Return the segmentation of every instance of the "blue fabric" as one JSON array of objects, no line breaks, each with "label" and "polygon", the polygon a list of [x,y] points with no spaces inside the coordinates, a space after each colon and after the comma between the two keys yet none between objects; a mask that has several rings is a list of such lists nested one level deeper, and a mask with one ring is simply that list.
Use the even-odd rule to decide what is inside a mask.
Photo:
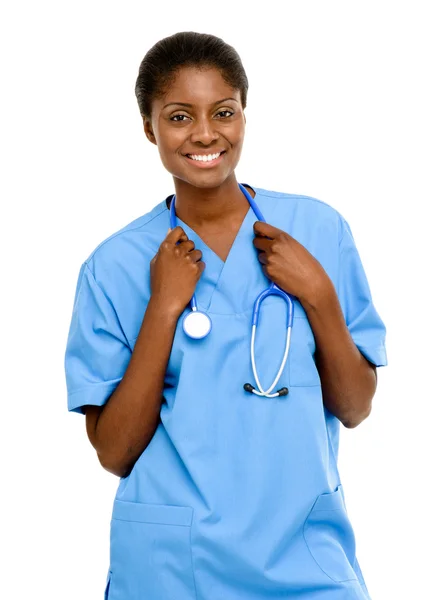
[{"label": "blue fabric", "polygon": [[[370,598],[355,554],[355,537],[347,513],[337,463],[340,421],[323,406],[320,379],[314,360],[315,340],[304,309],[297,298],[289,358],[276,388],[288,387],[289,395],[276,398],[257,397],[243,390],[244,383],[253,381],[250,360],[251,312],[255,297],[270,284],[262,271],[253,242],[255,216],[252,209],[246,215],[225,263],[179,218],[178,222],[202,252],[206,267],[195,290],[199,309],[207,312],[214,323],[210,335],[200,341],[188,338],[183,332],[180,315],[167,368],[159,426],[128,477],[120,479],[114,502],[110,538],[110,564],[105,595],[111,600],[259,600],[278,598],[309,598],[313,600],[366,600]],[[147,213],[105,240],[92,252],[80,269],[65,357],[69,411],[81,412],[85,404],[104,405],[124,374],[150,297],[149,266],[169,228],[169,211],[164,200]],[[313,198],[265,190],[251,186],[256,192],[255,198],[267,222],[290,233],[318,259],[334,283],[350,333],[360,351],[377,366],[386,365],[385,328],[373,304],[367,280],[348,224],[335,209]],[[256,358],[260,379],[266,387],[273,381],[285,347],[286,304],[281,297],[271,296],[263,301],[256,339]]]}]

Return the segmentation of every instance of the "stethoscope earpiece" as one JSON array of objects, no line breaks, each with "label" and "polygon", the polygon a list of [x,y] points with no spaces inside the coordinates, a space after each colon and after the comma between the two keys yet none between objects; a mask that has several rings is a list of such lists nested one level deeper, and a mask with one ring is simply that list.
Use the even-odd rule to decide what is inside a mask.
[{"label": "stethoscope earpiece", "polygon": [[[288,395],[289,391],[287,387],[283,387],[274,394],[267,394],[268,398],[269,397],[273,397],[284,396]],[[266,394],[262,394],[256,390],[255,389],[250,383],[245,383],[243,387],[248,392],[256,394],[256,395],[265,396]]]},{"label": "stethoscope earpiece", "polygon": [[[261,396],[271,397],[283,396],[288,394],[288,388],[284,387],[272,394],[270,392],[280,378],[287,360],[289,351],[290,343],[291,331],[293,323],[294,303],[292,297],[272,282],[270,287],[259,294],[254,304],[252,319],[251,350],[251,363],[258,390],[248,383],[244,384],[244,389],[248,392]],[[277,375],[274,381],[267,391],[263,390],[258,378],[255,362],[254,350],[255,336],[258,320],[261,302],[270,295],[279,295],[287,302],[287,327],[286,346],[283,359]],[[187,314],[183,322],[183,328],[186,334],[193,339],[201,339],[205,337],[210,333],[212,326],[210,317],[205,313],[198,310],[195,293],[191,300],[191,308],[192,312]],[[258,206],[241,183],[239,187],[249,202],[256,216],[259,221],[266,222]],[[175,203],[176,197],[174,193],[170,207],[170,225],[173,230],[177,224],[176,220]]]}]

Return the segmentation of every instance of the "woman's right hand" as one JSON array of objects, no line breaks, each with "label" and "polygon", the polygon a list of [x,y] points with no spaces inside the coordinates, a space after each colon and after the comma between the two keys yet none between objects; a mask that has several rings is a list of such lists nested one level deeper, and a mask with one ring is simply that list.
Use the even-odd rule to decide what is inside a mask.
[{"label": "woman's right hand", "polygon": [[195,292],[195,288],[205,268],[205,263],[201,260],[202,252],[196,249],[193,241],[189,239],[182,227],[177,225],[174,229],[170,229],[166,237],[161,244],[157,253],[150,263],[150,273],[151,293],[153,297],[158,298],[159,302],[167,306],[169,310],[174,311],[180,316]]}]

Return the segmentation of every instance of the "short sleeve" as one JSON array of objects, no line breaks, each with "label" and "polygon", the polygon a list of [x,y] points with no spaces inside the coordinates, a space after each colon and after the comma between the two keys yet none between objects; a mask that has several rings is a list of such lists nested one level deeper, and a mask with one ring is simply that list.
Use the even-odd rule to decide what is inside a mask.
[{"label": "short sleeve", "polygon": [[74,412],[83,413],[82,406],[87,405],[103,406],[121,380],[131,357],[131,351],[124,335],[115,310],[112,304],[96,281],[87,263],[85,261],[80,268],[75,295],[72,316],[67,341],[64,364],[66,377],[68,410]]},{"label": "short sleeve", "polygon": [[374,306],[368,282],[349,224],[343,218],[343,235],[340,242],[339,257],[338,295],[347,326],[355,344],[363,355],[372,363],[378,367],[387,365],[387,360],[385,344],[386,328]]}]

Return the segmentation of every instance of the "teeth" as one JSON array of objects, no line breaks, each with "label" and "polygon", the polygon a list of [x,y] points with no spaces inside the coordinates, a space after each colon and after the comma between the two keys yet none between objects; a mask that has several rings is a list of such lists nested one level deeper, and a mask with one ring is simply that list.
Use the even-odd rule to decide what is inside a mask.
[{"label": "teeth", "polygon": [[220,155],[220,153],[215,153],[217,154],[205,155],[187,155],[191,158],[195,160],[204,161],[204,162],[213,160],[219,157]]}]

